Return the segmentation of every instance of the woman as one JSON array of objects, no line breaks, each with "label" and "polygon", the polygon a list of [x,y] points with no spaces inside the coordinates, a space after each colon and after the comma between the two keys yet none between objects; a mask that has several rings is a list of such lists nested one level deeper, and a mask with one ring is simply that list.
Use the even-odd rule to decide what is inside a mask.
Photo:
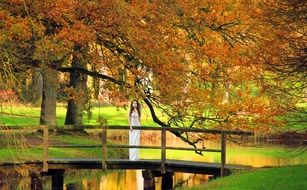
[{"label": "woman", "polygon": [[[133,130],[132,126],[141,126],[140,121],[141,114],[140,109],[140,105],[138,101],[137,100],[133,100],[131,103],[128,120],[130,128],[129,135],[129,145],[132,146],[139,146],[140,144],[140,130]],[[132,160],[139,160],[139,149],[137,148],[130,148],[129,151],[129,159]]]}]

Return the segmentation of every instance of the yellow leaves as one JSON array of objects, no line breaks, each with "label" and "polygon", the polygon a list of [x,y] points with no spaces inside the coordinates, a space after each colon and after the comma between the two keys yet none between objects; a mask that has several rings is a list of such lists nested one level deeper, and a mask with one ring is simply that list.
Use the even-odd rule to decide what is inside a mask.
[{"label": "yellow leaves", "polygon": [[0,45],[4,43],[7,39],[7,35],[0,33]]}]

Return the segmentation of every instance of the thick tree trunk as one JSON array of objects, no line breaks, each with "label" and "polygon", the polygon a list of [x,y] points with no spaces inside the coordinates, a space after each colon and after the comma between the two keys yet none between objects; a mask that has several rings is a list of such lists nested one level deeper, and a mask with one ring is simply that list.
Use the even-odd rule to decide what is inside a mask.
[{"label": "thick tree trunk", "polygon": [[[82,125],[83,121],[82,116],[83,111],[88,98],[87,95],[87,76],[79,71],[77,70],[73,70],[70,74],[70,86],[72,89],[72,91],[69,97],[66,116],[65,123],[67,125]],[[72,68],[86,68],[87,60],[87,49],[83,47],[76,45],[74,49],[75,53],[73,57],[72,64]]]},{"label": "thick tree trunk", "polygon": [[43,68],[42,73],[43,81],[42,100],[41,107],[40,124],[47,125],[54,125],[57,123],[56,118],[56,109],[57,95],[58,77],[58,73],[55,71],[49,68]]},{"label": "thick tree trunk", "polygon": [[42,96],[43,80],[41,70],[40,68],[36,68],[33,70],[32,81],[30,88],[30,102],[33,104],[35,104],[39,102]]}]

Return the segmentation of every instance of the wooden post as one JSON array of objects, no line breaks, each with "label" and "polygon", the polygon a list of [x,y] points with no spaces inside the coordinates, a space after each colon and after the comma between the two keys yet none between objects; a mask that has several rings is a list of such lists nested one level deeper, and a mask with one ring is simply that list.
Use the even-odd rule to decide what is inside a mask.
[{"label": "wooden post", "polygon": [[161,133],[161,174],[165,174],[166,170],[165,168],[166,156],[166,131],[162,126]]},{"label": "wooden post", "polygon": [[164,174],[162,174],[162,180],[161,189],[164,190],[172,190],[173,188],[173,177],[174,173],[172,172],[167,172]]},{"label": "wooden post", "polygon": [[155,177],[153,173],[151,172],[153,171],[148,170],[144,170],[143,169],[142,174],[144,181],[144,190],[155,190],[155,182],[154,177]]},{"label": "wooden post", "polygon": [[50,172],[52,180],[52,188],[50,189],[55,190],[63,190],[64,182],[64,175],[63,177],[65,170],[59,169],[55,169]]},{"label": "wooden post", "polygon": [[34,173],[30,173],[31,180],[30,182],[30,186],[31,190],[43,190],[43,187],[42,182],[39,176],[37,175],[39,174]]},{"label": "wooden post", "polygon": [[225,174],[225,170],[226,156],[226,136],[225,132],[222,132],[221,135],[221,171],[220,175],[222,178]]},{"label": "wooden post", "polygon": [[44,126],[44,130],[42,131],[44,131],[43,135],[44,139],[43,138],[44,150],[43,166],[43,172],[47,172],[48,170],[48,162],[47,164],[48,158],[48,135],[49,137],[48,132],[49,134],[48,126]]},{"label": "wooden post", "polygon": [[1,190],[4,185],[5,179],[4,181],[5,177],[3,171],[0,171],[0,188]]},{"label": "wooden post", "polygon": [[102,126],[102,134],[101,138],[102,142],[102,170],[106,171],[107,169],[107,130],[106,126]]}]

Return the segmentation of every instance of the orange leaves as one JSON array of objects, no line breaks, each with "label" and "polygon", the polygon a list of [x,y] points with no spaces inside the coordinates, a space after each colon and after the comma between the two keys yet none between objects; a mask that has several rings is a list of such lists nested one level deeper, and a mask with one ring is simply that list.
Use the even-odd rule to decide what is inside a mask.
[{"label": "orange leaves", "polygon": [[17,19],[14,24],[11,25],[9,31],[9,35],[13,38],[20,40],[29,40],[32,36],[33,35],[31,29],[30,22],[28,20],[22,19]]},{"label": "orange leaves", "polygon": [[229,54],[228,48],[230,47],[226,45],[228,44],[220,43],[218,39],[214,40],[216,41],[212,41],[205,44],[202,48],[204,54],[209,57],[218,61],[222,61],[221,62],[225,61],[225,58],[227,58]]},{"label": "orange leaves", "polygon": [[47,0],[40,3],[39,3],[37,8],[41,9],[42,17],[44,17],[47,19],[53,20],[54,21],[60,25],[62,25],[66,26],[68,22],[73,21],[74,17],[74,14],[79,3],[78,1],[72,0]]},{"label": "orange leaves", "polygon": [[77,22],[68,28],[63,28],[58,35],[60,39],[64,40],[64,39],[75,43],[78,44],[85,44],[90,42],[94,40],[95,38],[95,33],[92,29],[81,22]]},{"label": "orange leaves", "polygon": [[[260,6],[262,2],[245,0],[204,0],[148,1],[138,0],[129,2],[123,1],[87,1],[65,0],[46,0],[33,2],[33,7],[29,6],[30,18],[21,19],[20,15],[8,18],[6,12],[0,11],[0,17],[5,20],[4,24],[12,36],[19,39],[29,39],[33,36],[30,21],[34,23],[34,32],[40,36],[28,45],[36,45],[33,59],[47,61],[60,60],[64,55],[74,52],[73,47],[90,45],[90,49],[81,56],[75,56],[82,61],[88,63],[87,67],[117,79],[124,78],[131,88],[121,89],[110,81],[103,84],[104,90],[110,93],[110,101],[120,105],[124,105],[129,96],[138,97],[142,96],[146,88],[152,88],[152,96],[163,104],[172,107],[175,111],[186,114],[188,119],[205,116],[227,120],[229,127],[238,128],[247,128],[252,126],[256,123],[263,125],[274,123],[273,116],[283,113],[278,104],[270,93],[263,93],[262,82],[268,75],[264,61],[274,64],[278,64],[280,52],[289,48],[284,40],[278,39],[286,35],[285,31],[270,33],[271,28],[262,24],[261,19],[263,12]],[[67,89],[70,98],[76,98],[76,92]],[[6,41],[0,34],[0,42]],[[120,74],[125,69],[125,76]],[[150,82],[145,85],[145,78]],[[139,83],[135,85],[137,78]]]},{"label": "orange leaves", "polygon": [[3,22],[3,20],[7,18],[8,14],[7,16],[8,13],[6,11],[2,10],[0,10],[0,21]]},{"label": "orange leaves", "polygon": [[24,0],[8,0],[8,3],[18,5],[22,4]]},{"label": "orange leaves", "polygon": [[37,60],[47,61],[53,61],[61,59],[70,52],[73,46],[74,45],[70,42],[66,40],[62,40],[58,38],[56,36],[54,37],[46,37],[39,40],[35,43],[35,49],[34,56],[33,58]]}]

